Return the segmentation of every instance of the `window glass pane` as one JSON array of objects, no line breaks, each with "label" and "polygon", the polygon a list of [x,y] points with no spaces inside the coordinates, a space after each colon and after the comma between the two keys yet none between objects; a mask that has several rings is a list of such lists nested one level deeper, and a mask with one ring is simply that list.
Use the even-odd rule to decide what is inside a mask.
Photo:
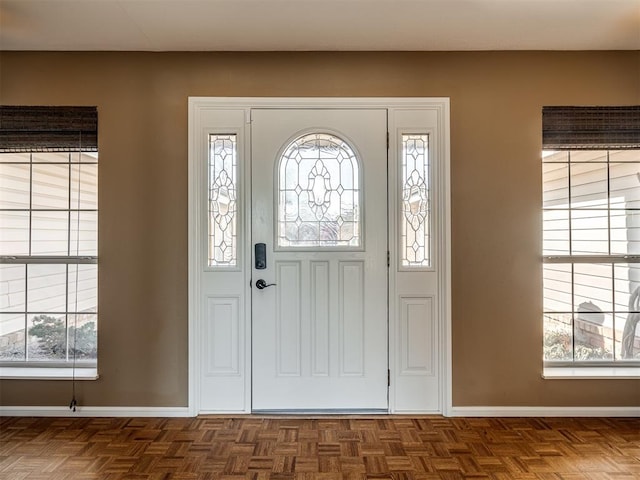
[{"label": "window glass pane", "polygon": [[69,209],[69,165],[45,164],[38,165],[34,163],[32,177],[32,208],[37,209]]},{"label": "window glass pane", "polygon": [[38,313],[45,312],[65,312],[67,303],[66,294],[67,282],[66,265],[54,264],[31,264],[27,266],[27,308],[28,312]]},{"label": "window glass pane", "polygon": [[74,155],[67,152],[33,152],[32,155],[32,161],[35,163],[68,163],[70,160],[70,155]]},{"label": "window glass pane", "polygon": [[32,211],[31,255],[68,255],[68,219],[69,213],[66,211]]},{"label": "window glass pane", "polygon": [[571,264],[543,264],[543,280],[544,298],[543,307],[545,312],[572,312],[572,268]]},{"label": "window glass pane", "polygon": [[616,360],[627,361],[640,361],[640,313],[636,312],[635,313],[617,314],[615,317],[616,326],[615,331],[615,350]]},{"label": "window glass pane", "polygon": [[70,224],[70,237],[69,255],[76,255],[97,256],[97,212],[93,211],[85,211],[81,212],[70,212],[71,219]]},{"label": "window glass pane", "polygon": [[282,247],[338,246],[346,247],[359,246],[361,242],[360,225],[360,214],[359,165],[354,151],[345,141],[334,135],[319,133],[303,135],[291,143],[286,149],[280,160],[278,180],[278,232],[277,244]]},{"label": "window glass pane", "polygon": [[572,319],[571,314],[547,314],[544,315],[544,341],[543,350],[544,360],[549,361],[569,361],[573,359]]},{"label": "window glass pane", "polygon": [[619,255],[640,255],[640,210],[613,210],[610,212],[611,244],[611,253]]},{"label": "window glass pane", "polygon": [[75,356],[76,360],[97,360],[97,314],[78,314],[78,315],[68,315],[69,347],[69,356],[71,360]]},{"label": "window glass pane", "polygon": [[569,153],[571,163],[572,162],[608,162],[608,150],[571,150]]},{"label": "window glass pane", "polygon": [[589,163],[581,164],[571,163],[570,168],[571,208],[608,208],[608,196],[607,165],[600,163]]},{"label": "window glass pane", "polygon": [[67,356],[67,334],[66,315],[62,314],[39,314],[28,316],[28,343],[27,360],[66,360]]},{"label": "window glass pane", "polygon": [[0,312],[26,312],[26,266],[23,264],[0,264]]},{"label": "window glass pane", "polygon": [[30,166],[27,164],[0,164],[0,209],[30,209]]},{"label": "window glass pane", "polygon": [[29,220],[30,216],[29,212],[0,211],[0,225],[3,225],[0,229],[0,255],[29,255]]},{"label": "window glass pane", "polygon": [[607,210],[590,210],[572,210],[571,215],[571,232],[572,236],[571,247],[571,253],[575,255],[607,255],[609,252],[609,222]]},{"label": "window glass pane", "polygon": [[97,265],[93,264],[82,264],[80,265],[69,265],[68,284],[68,312],[97,312]]},{"label": "window glass pane", "polygon": [[582,318],[578,315],[575,319],[574,330],[574,356],[576,361],[614,361],[613,341],[612,315],[608,313],[603,315],[602,324],[593,321],[595,317],[590,317],[586,319]]},{"label": "window glass pane", "polygon": [[12,314],[0,313],[0,361],[25,361],[25,314]]},{"label": "window glass pane", "polygon": [[430,195],[429,184],[430,180],[429,165],[429,137],[425,134],[402,134],[402,200],[401,261],[403,267],[430,267],[430,212],[429,199]]},{"label": "window glass pane", "polygon": [[640,311],[640,305],[639,301],[640,293],[640,263],[619,263],[614,265],[615,305],[616,312],[636,312]]},{"label": "window glass pane", "polygon": [[98,152],[89,152],[85,151],[81,153],[79,152],[70,152],[70,159],[72,163],[98,163]]},{"label": "window glass pane", "polygon": [[542,159],[544,163],[551,162],[569,162],[569,153],[570,152],[566,151],[542,150]]},{"label": "window glass pane", "polygon": [[31,159],[31,153],[0,153],[0,162],[5,163],[12,163],[16,162],[21,163],[30,163]]},{"label": "window glass pane", "polygon": [[609,161],[613,163],[618,162],[640,162],[640,149],[633,150],[613,150],[609,151]]},{"label": "window glass pane", "polygon": [[237,140],[236,135],[209,135],[209,159],[208,176],[209,188],[209,266],[237,266],[237,202],[238,198],[237,185]]},{"label": "window glass pane", "polygon": [[97,164],[78,164],[71,167],[71,199],[70,209],[97,209],[98,200],[97,193],[97,183],[98,169]]},{"label": "window glass pane", "polygon": [[543,213],[543,255],[567,255],[570,253],[569,242],[569,210],[545,210]]},{"label": "window glass pane", "polygon": [[612,309],[612,281],[611,276],[612,264],[574,264],[574,306],[575,310],[574,319],[574,339],[575,361],[613,360],[614,327]]},{"label": "window glass pane", "polygon": [[574,284],[574,311],[579,313],[588,314],[586,318],[594,318],[602,312],[609,312],[613,311],[613,296],[612,292],[613,284],[613,270],[611,264],[573,264],[574,276],[573,280]]},{"label": "window glass pane", "polygon": [[616,163],[610,165],[609,171],[610,193],[610,208],[623,209],[640,208],[640,163]]},{"label": "window glass pane", "polygon": [[543,165],[543,209],[556,208],[567,209],[569,206],[569,172],[568,165],[557,163],[549,163]]}]

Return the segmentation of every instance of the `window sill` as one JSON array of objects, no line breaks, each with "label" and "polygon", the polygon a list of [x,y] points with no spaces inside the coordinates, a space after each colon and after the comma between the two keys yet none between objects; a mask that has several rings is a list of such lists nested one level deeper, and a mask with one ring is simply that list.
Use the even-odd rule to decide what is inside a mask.
[{"label": "window sill", "polygon": [[[69,368],[25,367],[0,367],[0,380],[16,379],[39,380],[70,380],[74,378],[73,369]],[[99,376],[96,368],[75,368],[75,380],[97,380]]]},{"label": "window sill", "polygon": [[542,377],[545,379],[640,379],[640,367],[544,367]]}]

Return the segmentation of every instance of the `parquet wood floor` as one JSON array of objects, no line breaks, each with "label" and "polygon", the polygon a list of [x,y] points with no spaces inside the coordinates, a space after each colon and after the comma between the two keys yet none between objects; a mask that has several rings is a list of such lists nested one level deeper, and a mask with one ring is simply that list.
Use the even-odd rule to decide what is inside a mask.
[{"label": "parquet wood floor", "polygon": [[621,480],[640,479],[640,419],[478,418],[408,417],[334,417],[312,418],[203,416],[195,418],[0,418],[0,480],[198,480],[229,479],[318,480],[384,479],[405,480],[510,479],[533,480]]}]

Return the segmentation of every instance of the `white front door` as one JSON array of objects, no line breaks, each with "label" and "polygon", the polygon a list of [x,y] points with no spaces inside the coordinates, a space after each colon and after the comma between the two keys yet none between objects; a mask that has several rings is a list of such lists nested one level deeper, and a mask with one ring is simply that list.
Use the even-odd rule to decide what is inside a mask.
[{"label": "white front door", "polygon": [[388,281],[387,254],[387,111],[383,109],[253,109],[251,113],[252,211],[251,227],[252,255],[252,410],[303,410],[388,409],[388,335],[387,304]]}]

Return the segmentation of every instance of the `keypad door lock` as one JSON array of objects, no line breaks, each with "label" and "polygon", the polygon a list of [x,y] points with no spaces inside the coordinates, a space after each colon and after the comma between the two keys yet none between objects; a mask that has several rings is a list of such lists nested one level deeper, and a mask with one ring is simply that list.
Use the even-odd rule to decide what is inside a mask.
[{"label": "keypad door lock", "polygon": [[265,243],[256,243],[254,248],[255,262],[255,269],[261,270],[262,269],[266,269],[267,267],[266,247]]}]

